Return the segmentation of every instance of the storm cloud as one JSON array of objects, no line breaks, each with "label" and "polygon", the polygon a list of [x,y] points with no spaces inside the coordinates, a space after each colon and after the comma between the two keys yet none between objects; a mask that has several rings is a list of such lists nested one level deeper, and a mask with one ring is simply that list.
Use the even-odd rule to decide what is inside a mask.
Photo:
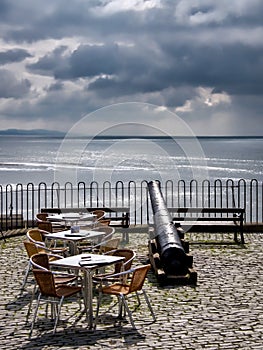
[{"label": "storm cloud", "polygon": [[[84,114],[113,103],[136,101],[154,104],[168,108],[186,121],[196,134],[209,135],[223,134],[232,135],[262,135],[263,79],[263,3],[259,0],[237,0],[216,2],[212,0],[167,1],[151,0],[103,1],[95,0],[89,1],[73,0],[66,4],[63,0],[45,2],[28,0],[22,2],[13,1],[1,1],[0,14],[2,26],[1,37],[0,63],[4,68],[0,73],[7,83],[0,88],[0,98],[5,101],[0,107],[3,128],[8,126],[8,120],[20,127],[27,128],[26,120],[32,125],[35,115],[35,127],[44,126],[54,128],[57,122],[57,129],[66,130]],[[15,98],[12,105],[8,102],[11,96]]]},{"label": "storm cloud", "polygon": [[28,57],[32,57],[31,56],[27,51],[22,49],[18,49],[14,48],[3,52],[0,52],[0,65],[3,65],[14,62],[18,62],[22,61]]},{"label": "storm cloud", "polygon": [[13,73],[9,71],[4,69],[0,69],[0,82],[1,80],[0,89],[0,98],[3,99],[13,98],[18,99],[23,97],[28,94],[31,85],[29,81],[30,80],[24,79],[20,80],[16,78],[14,74]]}]

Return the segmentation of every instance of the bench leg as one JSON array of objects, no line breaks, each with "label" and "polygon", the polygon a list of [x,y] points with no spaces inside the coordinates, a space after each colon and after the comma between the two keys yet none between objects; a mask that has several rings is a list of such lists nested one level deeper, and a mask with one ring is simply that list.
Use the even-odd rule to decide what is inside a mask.
[{"label": "bench leg", "polygon": [[244,231],[240,231],[241,244],[244,245],[245,243],[243,232]]},{"label": "bench leg", "polygon": [[237,243],[239,243],[237,235],[237,231],[235,229],[234,235],[234,239],[235,243],[239,244]]},{"label": "bench leg", "polygon": [[244,237],[243,230],[241,230],[239,231],[240,235],[240,242],[238,239],[238,234],[237,230],[234,234],[234,240],[237,244],[241,244],[244,245],[245,243]]}]

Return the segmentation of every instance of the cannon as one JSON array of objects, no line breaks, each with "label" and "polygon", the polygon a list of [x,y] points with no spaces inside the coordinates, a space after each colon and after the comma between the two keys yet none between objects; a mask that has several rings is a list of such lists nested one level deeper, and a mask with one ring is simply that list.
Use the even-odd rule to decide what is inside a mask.
[{"label": "cannon", "polygon": [[153,214],[154,228],[151,232],[151,238],[149,242],[149,257],[153,267],[158,277],[161,276],[167,280],[185,281],[196,282],[197,274],[192,268],[193,258],[187,254],[189,249],[188,241],[187,243],[182,239],[183,235],[182,230],[178,229],[173,223],[171,215],[167,209],[158,181],[152,181],[148,183],[148,189],[151,201]]}]

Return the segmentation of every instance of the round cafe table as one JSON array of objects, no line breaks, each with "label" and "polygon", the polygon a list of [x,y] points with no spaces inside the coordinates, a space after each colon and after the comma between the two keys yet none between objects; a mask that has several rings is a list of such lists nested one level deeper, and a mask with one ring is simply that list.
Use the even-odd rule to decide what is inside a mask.
[{"label": "round cafe table", "polygon": [[55,240],[59,240],[66,241],[71,243],[73,247],[72,250],[70,248],[71,254],[71,255],[75,255],[78,254],[78,243],[83,240],[89,239],[90,240],[105,236],[105,232],[92,230],[79,230],[79,232],[73,233],[72,234],[71,229],[69,230],[60,231],[58,232],[45,234],[45,238],[48,239]]},{"label": "round cafe table", "polygon": [[89,224],[92,225],[94,221],[95,215],[91,213],[77,213],[71,212],[73,213],[65,213],[49,215],[47,218],[47,220],[55,222],[59,221],[60,223],[61,221],[65,222],[65,225],[68,226],[76,225],[80,222],[85,220],[85,224],[91,223]]}]

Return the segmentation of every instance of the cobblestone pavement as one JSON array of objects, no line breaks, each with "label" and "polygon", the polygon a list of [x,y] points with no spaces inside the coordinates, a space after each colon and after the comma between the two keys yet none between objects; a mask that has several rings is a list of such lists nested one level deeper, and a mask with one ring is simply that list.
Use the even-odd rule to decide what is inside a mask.
[{"label": "cobblestone pavement", "polygon": [[[159,286],[152,272],[148,275],[145,287],[158,320],[153,324],[150,314],[144,304],[133,313],[136,326],[134,331],[128,322],[113,326],[113,312],[111,318],[103,317],[96,331],[88,331],[86,323],[86,319],[77,312],[78,304],[73,301],[62,306],[61,318],[56,335],[52,335],[52,322],[44,317],[44,311],[39,317],[31,340],[27,339],[30,325],[25,322],[32,284],[28,284],[26,289],[20,296],[20,290],[27,259],[22,243],[25,237],[17,237],[9,238],[7,242],[0,241],[1,247],[0,336],[0,349],[7,349],[135,349],[145,350],[150,349],[225,349],[262,349],[263,339],[263,296],[262,292],[263,278],[262,264],[263,260],[263,234],[247,234],[245,247],[235,245],[197,244],[195,235],[191,234],[190,239],[190,254],[193,255],[194,265],[198,273],[198,281],[197,286]],[[138,253],[135,264],[147,262],[147,235],[143,233],[132,233],[130,237],[130,242],[127,246],[134,248]],[[109,299],[103,306],[102,312],[109,306]]]}]

